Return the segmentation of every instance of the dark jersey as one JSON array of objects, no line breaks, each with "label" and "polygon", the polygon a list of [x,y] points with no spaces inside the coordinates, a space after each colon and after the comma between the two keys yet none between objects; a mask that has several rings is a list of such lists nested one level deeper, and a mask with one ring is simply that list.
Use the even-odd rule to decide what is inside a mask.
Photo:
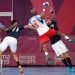
[{"label": "dark jersey", "polygon": [[23,25],[19,25],[17,26],[11,30],[7,31],[7,36],[10,36],[16,38],[17,40],[20,34],[20,31],[25,28],[24,27]]},{"label": "dark jersey", "polygon": [[[61,39],[60,35],[55,35],[51,37],[50,38],[51,44],[55,44],[57,42]],[[56,21],[52,21],[52,22],[49,26],[48,24],[49,28],[56,30],[57,32],[58,30],[58,29]]]}]

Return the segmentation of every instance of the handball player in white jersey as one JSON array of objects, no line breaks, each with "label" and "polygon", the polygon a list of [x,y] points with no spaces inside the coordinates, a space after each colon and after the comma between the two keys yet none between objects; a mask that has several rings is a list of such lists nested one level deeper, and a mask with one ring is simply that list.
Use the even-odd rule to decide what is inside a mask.
[{"label": "handball player in white jersey", "polygon": [[32,16],[29,20],[29,24],[25,27],[28,28],[32,28],[32,27],[38,32],[39,38],[41,45],[42,48],[45,53],[46,57],[46,61],[48,65],[49,64],[52,62],[50,62],[50,58],[48,52],[48,48],[47,43],[49,39],[49,37],[51,37],[55,34],[55,30],[54,29],[50,29],[46,24],[45,19],[44,21],[45,15],[45,9],[43,9],[43,11],[40,15],[36,15],[37,13],[35,9],[32,9],[31,12],[34,16]]}]

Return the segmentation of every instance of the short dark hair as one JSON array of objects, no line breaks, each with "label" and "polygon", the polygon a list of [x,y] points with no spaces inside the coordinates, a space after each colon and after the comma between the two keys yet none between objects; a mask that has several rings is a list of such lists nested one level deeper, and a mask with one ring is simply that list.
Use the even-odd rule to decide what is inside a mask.
[{"label": "short dark hair", "polygon": [[36,15],[37,13],[38,12],[34,9],[31,9],[31,13],[32,15]]},{"label": "short dark hair", "polygon": [[18,22],[16,20],[12,20],[11,22],[12,26],[15,22]]}]

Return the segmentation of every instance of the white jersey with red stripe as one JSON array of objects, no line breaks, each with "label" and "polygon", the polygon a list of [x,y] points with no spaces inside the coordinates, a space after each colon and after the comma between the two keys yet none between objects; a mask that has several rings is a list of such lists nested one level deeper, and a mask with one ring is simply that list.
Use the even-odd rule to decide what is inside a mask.
[{"label": "white jersey with red stripe", "polygon": [[35,28],[36,28],[39,35],[39,36],[44,34],[45,33],[49,30],[49,28],[46,23],[45,20],[40,18],[40,15],[36,15],[36,16],[31,17],[29,21],[29,24],[27,25],[31,25]]}]

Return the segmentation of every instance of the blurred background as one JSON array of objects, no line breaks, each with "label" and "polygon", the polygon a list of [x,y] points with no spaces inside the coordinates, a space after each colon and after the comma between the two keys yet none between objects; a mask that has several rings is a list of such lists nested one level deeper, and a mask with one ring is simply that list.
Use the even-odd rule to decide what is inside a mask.
[{"label": "blurred background", "polygon": [[[1,23],[6,26],[9,26],[12,19],[16,19],[20,25],[20,23],[21,23],[25,25],[28,24],[28,21],[31,16],[32,16],[30,12],[31,9],[34,8],[37,10],[38,14],[40,14],[41,13],[43,8],[42,3],[46,1],[50,2],[49,3],[49,8],[46,9],[46,16],[45,20],[47,17],[51,17],[51,15],[49,9],[50,8],[52,8],[55,12],[58,25],[59,30],[63,32],[69,36],[73,38],[75,38],[75,0],[0,0],[0,23]],[[25,29],[25,30],[22,31],[19,39],[18,40],[18,47],[17,51],[19,56],[20,63],[24,65],[27,64],[25,65],[40,66],[38,65],[42,66],[46,66],[45,56],[44,53],[41,53],[40,44],[38,38],[37,32],[30,31]],[[2,57],[3,59],[3,66],[16,66],[15,61],[14,63],[13,58],[9,49],[9,47],[5,52]],[[63,64],[60,59],[61,58],[57,58],[55,54],[50,45],[50,43],[48,43],[49,47],[49,50],[48,50],[51,56],[51,59],[53,63],[52,65],[57,66],[55,65],[63,66]],[[75,53],[75,44],[73,43],[69,43],[62,38],[62,39],[68,48],[72,59],[73,65],[75,65],[75,57],[74,59]],[[5,36],[6,33],[4,32],[0,32],[0,42],[2,41]]]}]

